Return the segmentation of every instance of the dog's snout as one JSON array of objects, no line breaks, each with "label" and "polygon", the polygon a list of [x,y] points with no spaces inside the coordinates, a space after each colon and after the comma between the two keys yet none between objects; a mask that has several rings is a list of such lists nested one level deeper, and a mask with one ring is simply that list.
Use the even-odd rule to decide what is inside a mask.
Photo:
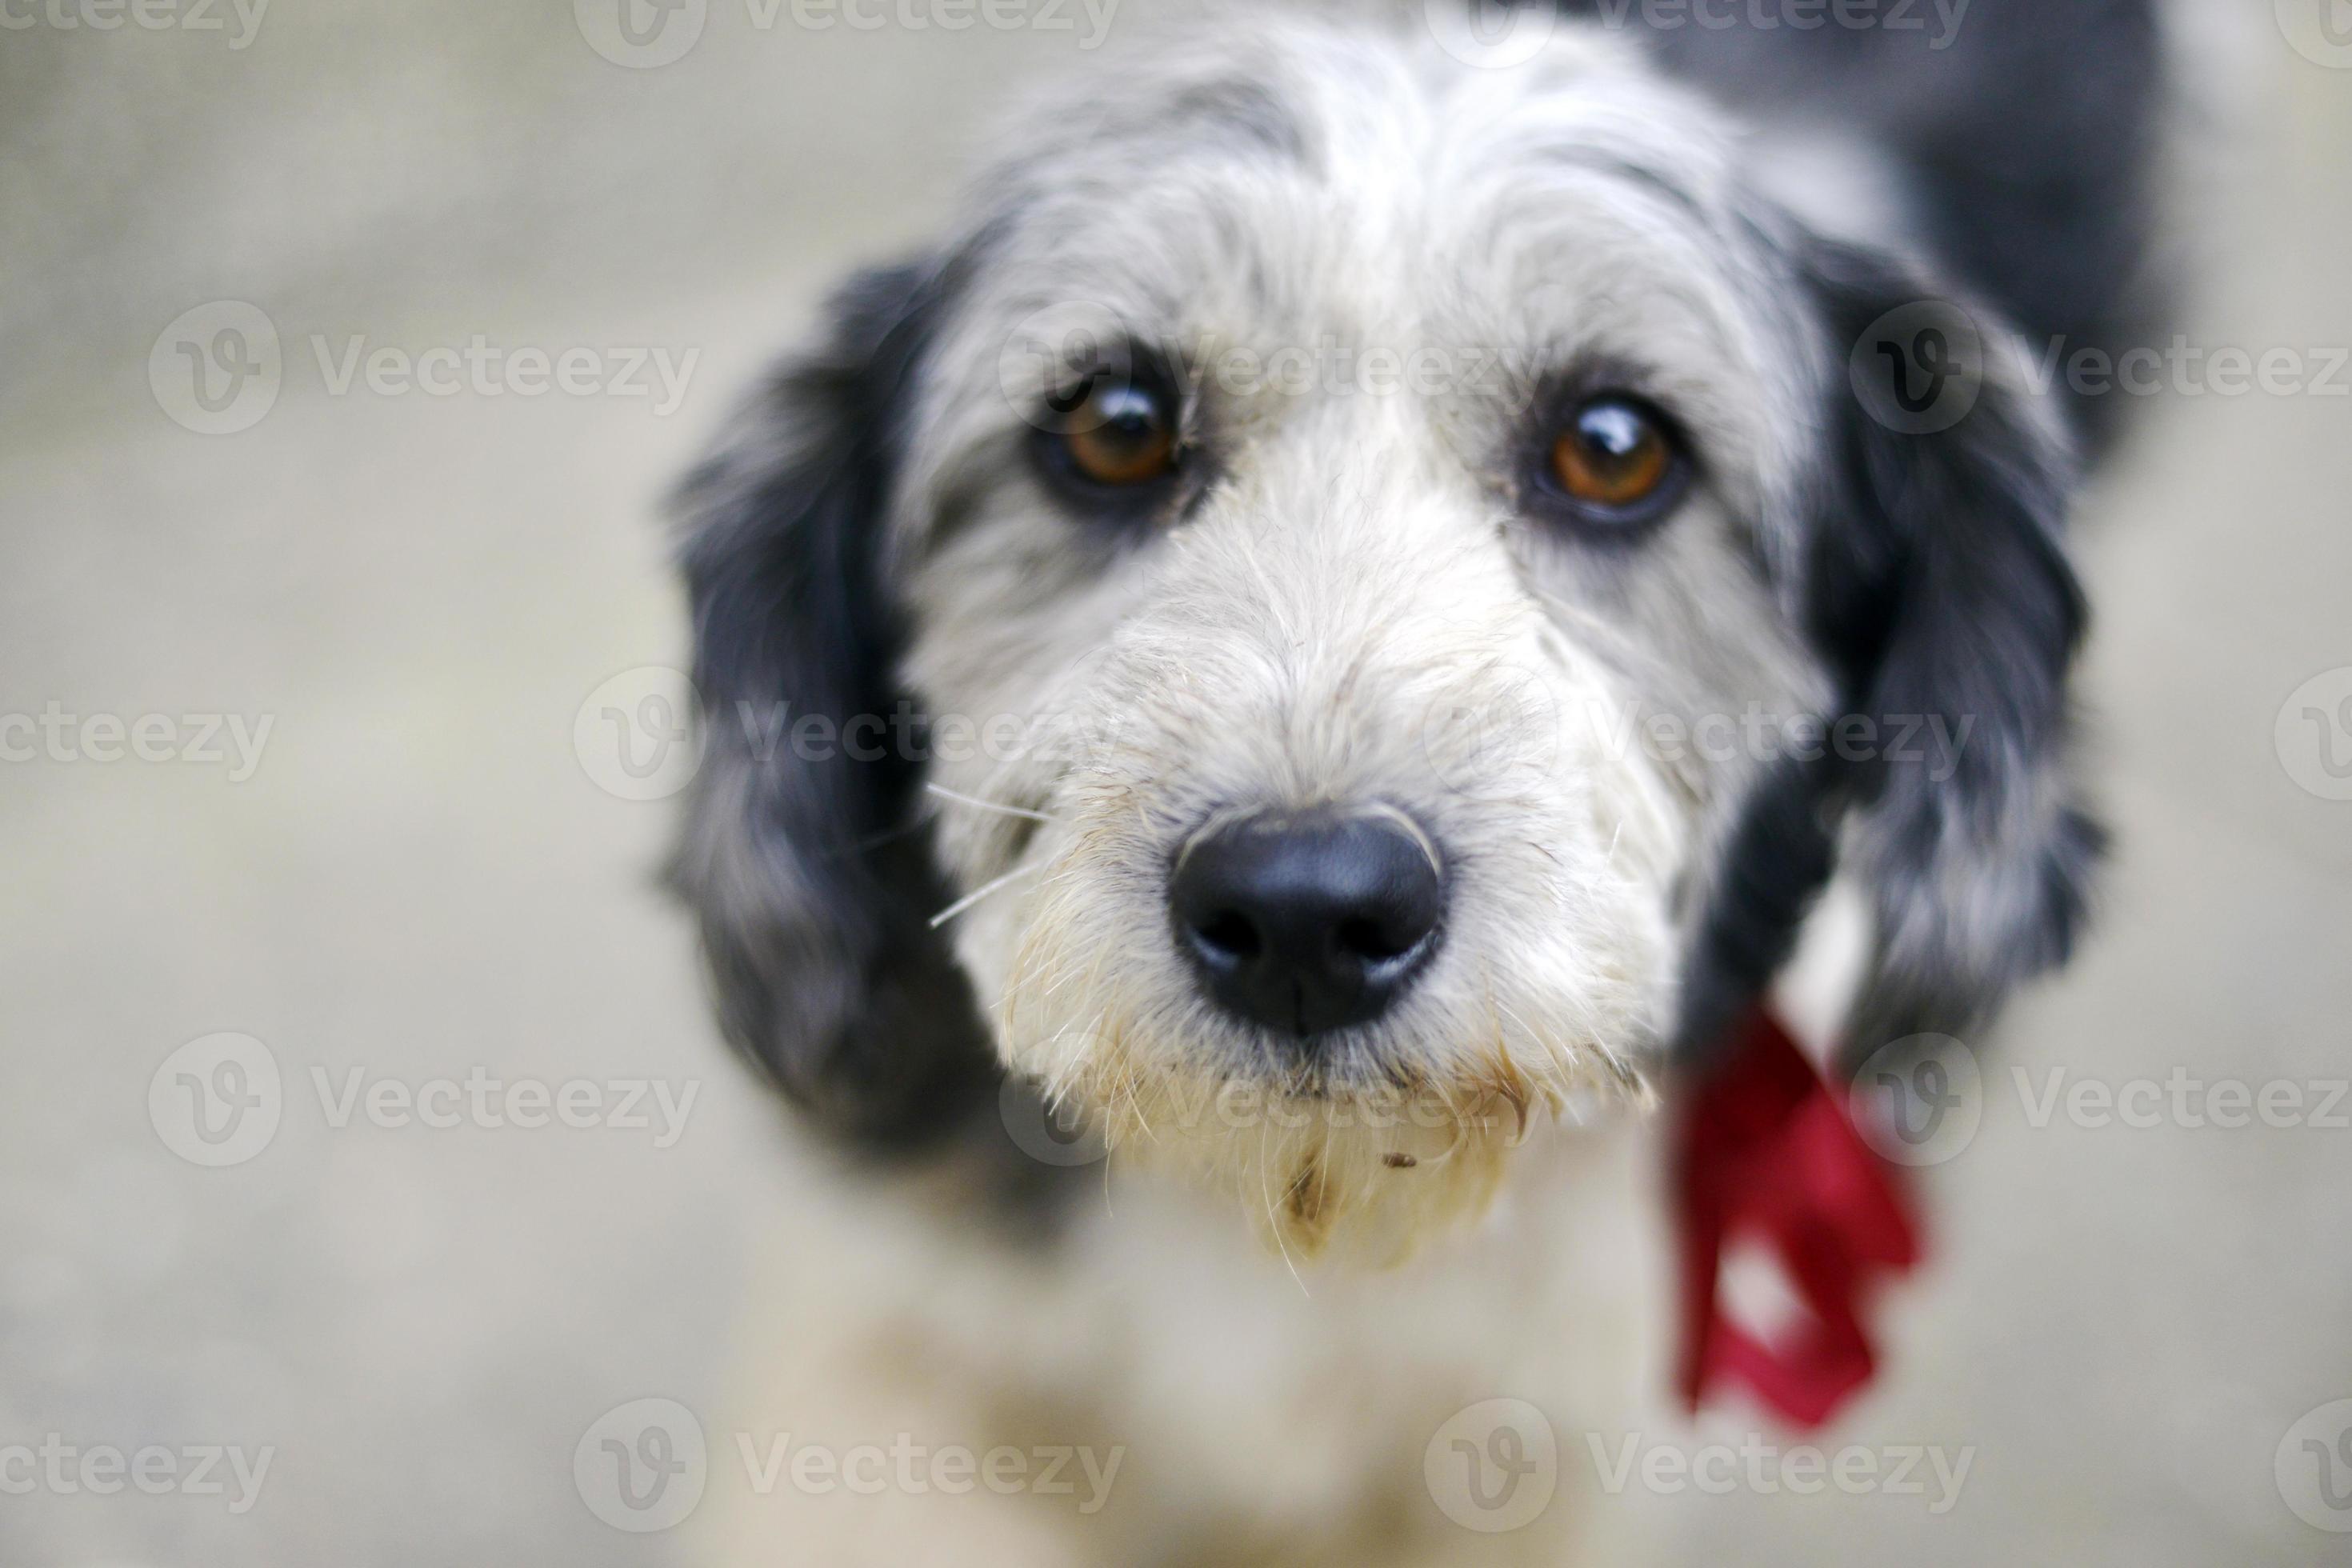
[{"label": "dog's snout", "polygon": [[1418,829],[1383,816],[1318,814],[1293,817],[1258,816],[1210,831],[1190,844],[1179,858],[1170,887],[1178,937],[1219,1003],[1258,1024],[1304,1038],[1374,1018],[1399,994],[1435,945],[1444,905],[1444,883],[1434,847]]}]

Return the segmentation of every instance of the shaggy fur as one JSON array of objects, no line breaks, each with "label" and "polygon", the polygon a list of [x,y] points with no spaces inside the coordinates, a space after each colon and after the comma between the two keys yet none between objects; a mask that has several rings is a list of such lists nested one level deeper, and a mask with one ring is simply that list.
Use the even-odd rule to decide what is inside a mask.
[{"label": "shaggy fur", "polygon": [[[2067,780],[2064,680],[2084,612],[2059,537],[2073,472],[2069,413],[2027,393],[1993,265],[1922,258],[1948,211],[1796,212],[1778,149],[1606,26],[1563,26],[1534,58],[1504,69],[1465,65],[1419,26],[1254,17],[1156,42],[1027,109],[939,247],[845,289],[825,338],[786,365],[685,491],[699,689],[712,724],[674,876],[700,918],[729,1035],[853,1147],[986,1166],[1024,1093],[1095,1119],[1118,1171],[1150,1174],[1122,1222],[1062,1203],[1053,1258],[974,1262],[1006,1310],[1088,1325],[1065,1351],[1104,1380],[1090,1407],[1160,1445],[1138,1519],[1197,1491],[1246,1539],[1330,1547],[1416,1436],[1317,1436],[1350,1479],[1314,1507],[1270,1500],[1201,1451],[1214,1418],[1128,1357],[1118,1373],[1083,1351],[1181,1258],[1266,1319],[1239,1341],[1310,1365],[1294,1328],[1400,1392],[1381,1415],[1421,1434],[1517,1363],[1430,1343],[1490,1314],[1477,1282],[1515,1252],[1580,1346],[1629,1342],[1622,1283],[1563,1253],[1559,1162],[1616,1146],[1617,1110],[1649,1105],[1771,981],[1833,871],[1863,893],[1875,938],[1844,1043],[1856,1058],[1904,1034],[1974,1025],[2019,981],[2065,956],[2097,839]],[[1207,999],[1171,940],[1167,879],[1188,841],[1235,815],[1327,805],[1391,813],[1425,837],[1450,883],[1445,942],[1395,1007],[1301,1059]],[[1626,538],[1566,527],[1529,489],[1530,459],[1580,395],[1638,393],[1686,434],[1694,480],[1670,517]],[[1181,394],[1182,482],[1148,509],[1058,488],[1035,454],[1072,384],[1103,374],[1162,378]],[[1922,300],[1964,315],[1981,344],[1974,405],[1948,426],[1907,426],[1890,376],[1920,374],[1918,334],[1886,323]],[[1320,1331],[1267,1296],[1325,1250],[1401,1271],[1325,1273]],[[1005,1386],[1059,1385],[1067,1370],[1005,1350]],[[1258,1263],[1224,1251],[1223,1230],[1271,1244]],[[1843,721],[1872,739],[1798,754]],[[1635,1215],[1621,1183],[1578,1195]],[[814,715],[838,743],[797,739]]]}]

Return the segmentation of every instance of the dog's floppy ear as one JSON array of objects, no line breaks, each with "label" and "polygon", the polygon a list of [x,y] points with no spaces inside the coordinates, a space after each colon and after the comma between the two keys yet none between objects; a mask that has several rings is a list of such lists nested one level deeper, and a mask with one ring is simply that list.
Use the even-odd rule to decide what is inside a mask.
[{"label": "dog's floppy ear", "polygon": [[2085,621],[2083,599],[2061,538],[2074,473],[2061,409],[2028,394],[2018,353],[1998,321],[1940,300],[1887,257],[1823,244],[1810,263],[1836,356],[1827,436],[1833,457],[1807,573],[1811,632],[1843,680],[1845,736],[1832,732],[1832,779],[1845,812],[1840,861],[1866,891],[1875,920],[1875,952],[1848,1035],[1853,1063],[1892,1039],[1926,1031],[1960,1033],[1983,1021],[2014,984],[2066,958],[2082,917],[2086,877],[2103,841],[2067,775],[2069,669]]},{"label": "dog's floppy ear", "polygon": [[822,340],[776,372],[679,494],[695,645],[694,679],[705,717],[707,753],[693,787],[670,880],[696,910],[725,1033],[824,1126],[865,1148],[905,1148],[949,1127],[992,1092],[995,1068],[970,990],[927,917],[947,903],[918,811],[920,731],[895,678],[903,633],[884,574],[882,529],[913,383],[948,285],[939,268],[924,264],[866,272],[835,297]]}]

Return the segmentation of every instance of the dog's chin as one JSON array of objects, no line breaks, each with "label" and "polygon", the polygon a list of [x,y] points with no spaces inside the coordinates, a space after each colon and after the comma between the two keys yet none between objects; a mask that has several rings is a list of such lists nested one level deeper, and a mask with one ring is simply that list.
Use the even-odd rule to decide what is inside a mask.
[{"label": "dog's chin", "polygon": [[1325,1257],[1372,1268],[1401,1265],[1433,1239],[1470,1227],[1487,1212],[1517,1151],[1559,1129],[1649,1109],[1655,1100],[1645,1077],[1622,1056],[1602,1055],[1570,1063],[1517,1061],[1498,1041],[1477,1068],[1444,1080],[1318,1087],[1257,1076],[1211,1078],[1151,1070],[1115,1042],[1103,1042],[1063,1090],[1092,1111],[1113,1162],[1192,1183],[1234,1200],[1237,1215],[1270,1249],[1294,1263]]}]

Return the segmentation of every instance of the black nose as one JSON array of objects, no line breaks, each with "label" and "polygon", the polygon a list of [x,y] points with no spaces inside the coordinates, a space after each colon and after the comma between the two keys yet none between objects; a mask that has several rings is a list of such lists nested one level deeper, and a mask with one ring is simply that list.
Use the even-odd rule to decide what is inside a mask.
[{"label": "black nose", "polygon": [[1186,847],[1174,871],[1171,892],[1178,937],[1219,1003],[1258,1024],[1303,1038],[1374,1018],[1386,1007],[1435,947],[1445,899],[1439,868],[1427,840],[1386,817],[1318,813],[1301,816],[1259,816],[1213,831]]}]

